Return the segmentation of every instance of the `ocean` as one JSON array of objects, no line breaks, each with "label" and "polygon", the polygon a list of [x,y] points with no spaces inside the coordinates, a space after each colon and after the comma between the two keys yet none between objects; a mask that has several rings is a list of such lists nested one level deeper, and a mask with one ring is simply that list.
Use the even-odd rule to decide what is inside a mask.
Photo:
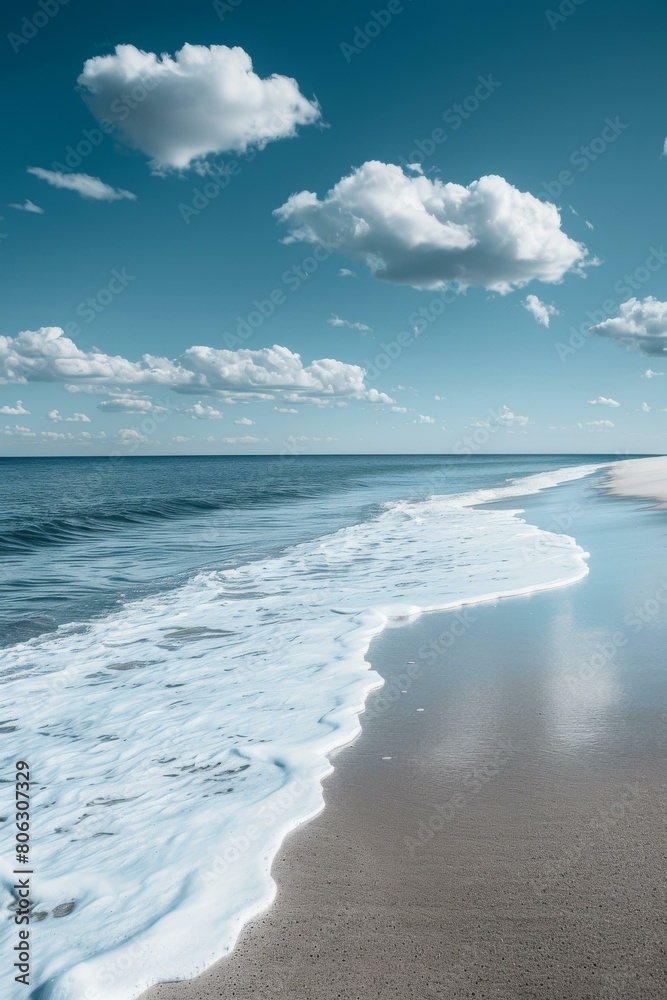
[{"label": "ocean", "polygon": [[[530,496],[533,511],[575,485],[577,503],[596,504],[605,467],[615,456],[438,456],[225,457],[1,460],[0,465],[0,538],[3,594],[0,659],[5,771],[19,758],[29,761],[33,782],[33,997],[43,1000],[130,1000],[155,981],[191,977],[232,948],[242,926],[274,898],[269,866],[286,833],[322,809],[322,779],[331,771],[331,752],[355,738],[367,694],[383,682],[364,657],[372,640],[386,625],[412,621],[422,612],[571,585],[587,573],[588,555],[576,541],[576,518],[567,507],[540,527],[522,516],[521,497]],[[0,828],[3,859],[10,858],[14,829],[6,817]],[[1,873],[7,905],[12,905],[13,867],[5,859]],[[4,924],[1,947],[11,953],[13,924]]]}]

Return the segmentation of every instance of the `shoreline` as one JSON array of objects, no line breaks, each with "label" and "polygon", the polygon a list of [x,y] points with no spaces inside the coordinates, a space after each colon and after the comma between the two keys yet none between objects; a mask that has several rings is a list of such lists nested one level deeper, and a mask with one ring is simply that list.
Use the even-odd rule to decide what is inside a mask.
[{"label": "shoreline", "polygon": [[607,485],[608,492],[618,497],[651,499],[656,501],[660,507],[667,507],[667,457],[660,456],[642,459],[631,459],[612,465],[609,472],[610,479]]},{"label": "shoreline", "polygon": [[[646,804],[646,778],[625,767],[621,783],[615,774],[596,775],[595,786],[572,787],[572,775],[560,776],[551,790],[559,809],[539,791],[545,777],[524,773],[518,782],[524,748],[512,741],[512,732],[526,723],[518,717],[502,739],[484,749],[482,768],[470,759],[462,788],[454,782],[446,796],[432,788],[426,817],[405,827],[405,817],[416,811],[412,789],[424,781],[426,771],[432,786],[442,780],[443,772],[413,765],[397,781],[395,760],[411,752],[411,742],[420,735],[410,724],[424,719],[439,702],[436,691],[421,695],[418,689],[428,680],[422,659],[416,679],[410,675],[429,641],[416,643],[414,634],[431,635],[439,627],[440,655],[443,635],[452,637],[453,646],[469,640],[469,619],[494,619],[497,609],[521,626],[526,602],[570,603],[568,597],[579,584],[561,590],[424,615],[397,631],[390,627],[374,640],[368,658],[385,680],[385,687],[369,695],[359,739],[334,753],[335,771],[323,785],[327,809],[284,840],[271,871],[279,889],[272,907],[243,927],[234,951],[194,980],[156,986],[144,993],[144,1000],[202,1000],[217,997],[329,997],[336,977],[345,977],[345,997],[362,988],[379,997],[460,996],[464,980],[469,988],[467,967],[480,962],[478,934],[488,905],[476,906],[477,931],[472,932],[465,893],[452,908],[433,881],[444,871],[464,882],[471,850],[487,886],[498,881],[497,861],[501,863],[499,891],[513,915],[503,934],[510,939],[526,900],[509,875],[503,845],[506,836],[520,836],[511,819],[518,806],[541,815],[540,827],[553,831],[550,865],[561,853],[569,868],[581,866],[583,856],[568,856],[562,845],[575,842],[590,822],[593,801],[612,832],[623,825],[612,818],[620,810],[647,826],[639,840],[648,845],[657,823]],[[500,817],[508,828],[502,838],[487,815],[481,827],[469,820],[491,796],[494,822]],[[401,930],[418,934],[407,951],[413,951],[407,979],[391,958],[396,952],[406,958]],[[578,890],[582,917],[587,895],[576,883],[581,873],[555,871],[555,877],[565,878],[569,894]],[[437,950],[432,921],[457,942],[456,949]],[[666,801],[659,771],[649,775],[654,805]],[[643,879],[639,872],[622,883],[626,908]],[[532,929],[531,961],[544,973],[539,956],[546,946]],[[436,829],[440,823],[453,832],[455,850],[444,851]],[[515,981],[509,993],[493,993],[500,997],[554,996],[550,991],[523,993]],[[401,753],[378,753],[388,733],[402,744]],[[423,890],[423,898],[416,898],[400,873],[403,868]],[[401,712],[413,696],[422,701],[407,720]],[[375,954],[381,943],[382,959],[393,971],[387,980]],[[534,829],[523,833],[534,855],[538,838]],[[575,999],[582,995],[564,981],[557,986]],[[567,954],[556,949],[549,960],[566,965]],[[622,862],[603,846],[606,865]],[[490,988],[492,971],[486,967],[481,980]],[[439,971],[443,953],[448,954],[446,975]],[[362,872],[362,883],[356,893],[354,872]],[[656,996],[644,982],[640,996]],[[396,841],[395,828],[403,829],[403,845]],[[522,709],[529,718],[535,714],[535,704]],[[600,878],[601,872],[592,864],[590,878]],[[544,863],[533,879],[544,881]],[[642,468],[637,487],[647,488]],[[478,879],[465,892],[479,893]],[[460,940],[462,929],[467,929],[466,943]],[[567,817],[560,814],[567,797]],[[613,991],[590,996],[617,996]],[[420,978],[426,968],[428,987]],[[438,676],[427,683],[438,688]],[[537,905],[529,894],[528,909]],[[543,913],[537,922],[554,917]],[[397,658],[391,649],[404,650]],[[623,840],[621,854],[630,846]],[[385,896],[394,900],[388,909]]]}]

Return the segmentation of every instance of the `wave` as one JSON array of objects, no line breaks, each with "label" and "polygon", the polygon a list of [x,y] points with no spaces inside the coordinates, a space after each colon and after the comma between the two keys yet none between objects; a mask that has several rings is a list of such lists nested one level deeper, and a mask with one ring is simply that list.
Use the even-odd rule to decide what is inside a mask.
[{"label": "wave", "polygon": [[238,508],[246,510],[256,507],[272,507],[282,503],[313,499],[314,491],[303,488],[288,488],[272,486],[237,490],[233,496],[212,499],[176,498],[156,503],[154,499],[144,504],[130,504],[119,509],[115,503],[112,508],[39,519],[24,519],[0,526],[0,554],[9,555],[22,554],[42,548],[80,543],[98,535],[107,534],[133,526],[142,526],[155,522],[164,522]]},{"label": "wave", "polygon": [[[176,591],[128,604],[121,611],[82,630],[62,629],[55,635],[27,642],[0,654],[5,725],[33,771],[39,869],[33,877],[35,912],[41,914],[33,973],[40,1000],[131,1000],[156,981],[191,977],[231,950],[243,925],[273,900],[270,865],[286,833],[322,809],[322,780],[331,770],[330,753],[356,737],[366,696],[383,682],[364,658],[371,641],[390,621],[406,621],[421,613],[563,586],[585,576],[587,555],[570,536],[540,530],[522,520],[520,509],[479,508],[590,475],[602,466],[588,465],[530,476],[498,488],[387,504],[373,519],[295,546],[282,555],[222,571],[201,573]],[[65,917],[53,918],[57,906],[75,904]],[[0,872],[7,887],[12,885],[11,867]]]}]

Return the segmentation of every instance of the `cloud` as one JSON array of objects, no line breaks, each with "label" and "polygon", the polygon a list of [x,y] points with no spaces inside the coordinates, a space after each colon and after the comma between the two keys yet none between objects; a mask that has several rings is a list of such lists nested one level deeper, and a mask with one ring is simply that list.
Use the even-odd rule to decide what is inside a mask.
[{"label": "cloud", "polygon": [[615,425],[611,420],[601,420],[588,421],[583,423],[580,422],[577,426],[582,429],[585,429],[591,431],[606,431],[612,429]]},{"label": "cloud", "polygon": [[35,167],[29,167],[27,172],[45,181],[55,187],[78,192],[83,198],[110,202],[125,199],[136,201],[136,196],[132,192],[115,188],[103,182],[98,178],[82,173],[75,173],[67,174]]},{"label": "cloud", "polygon": [[529,294],[522,303],[525,309],[530,312],[538,323],[546,327],[549,327],[551,317],[559,314],[559,312],[553,304],[547,304],[543,302],[534,294]]},{"label": "cloud", "polygon": [[86,414],[75,412],[71,417],[65,417],[61,415],[57,409],[52,409],[47,415],[49,420],[53,422],[76,422],[91,423],[90,419]]},{"label": "cloud", "polygon": [[0,408],[0,414],[5,415],[19,416],[20,415],[29,415],[29,411],[23,407],[22,401],[18,400],[15,406],[5,405]]},{"label": "cloud", "polygon": [[22,203],[11,203],[7,206],[14,209],[36,214],[44,214],[44,209],[38,206],[28,199]]},{"label": "cloud", "polygon": [[241,437],[228,437],[222,438],[222,443],[231,444],[245,444],[268,443],[269,439],[267,438],[261,438],[250,436],[243,436]]},{"label": "cloud", "polygon": [[646,413],[650,412],[652,408],[651,407],[647,402],[643,402],[642,405],[641,410]]},{"label": "cloud", "polygon": [[[158,171],[189,168],[211,154],[243,152],[252,147],[262,149],[270,141],[296,136],[297,126],[312,124],[320,118],[319,104],[304,98],[295,79],[275,74],[262,80],[253,70],[251,58],[241,47],[185,45],[174,56],[141,51],[132,45],[117,45],[114,54],[97,56],[87,60],[78,79],[85,100],[95,117],[117,122],[124,140],[150,157],[151,168]],[[129,114],[126,95],[134,91],[142,97],[134,100]]]},{"label": "cloud", "polygon": [[29,428],[18,424],[11,427],[7,424],[0,433],[6,436],[12,437],[29,438],[35,438],[37,434]]},{"label": "cloud", "polygon": [[274,409],[276,412],[290,414],[296,414],[299,412],[296,408],[290,407],[281,407],[275,406]]},{"label": "cloud", "polygon": [[198,419],[215,420],[223,418],[223,412],[209,405],[203,405],[200,401],[191,408],[185,410],[184,412],[190,415],[192,419]]},{"label": "cloud", "polygon": [[340,268],[338,273],[340,277],[356,277],[356,273],[348,268]]},{"label": "cloud", "polygon": [[588,400],[589,405],[600,405],[610,407],[619,407],[620,403],[611,398],[606,397],[602,396],[598,396],[596,399]]},{"label": "cloud", "polygon": [[650,379],[664,375],[664,372],[655,371],[649,368],[639,377]]},{"label": "cloud", "polygon": [[362,323],[345,320],[334,314],[332,314],[327,323],[335,327],[344,327],[357,330],[363,334],[372,332],[372,328]]},{"label": "cloud", "polygon": [[590,333],[609,338],[632,350],[637,350],[647,355],[655,356],[667,353],[667,302],[662,302],[651,296],[648,296],[642,300],[633,297],[619,306],[619,316],[605,321],[590,328]]},{"label": "cloud", "polygon": [[340,180],[321,201],[313,192],[303,191],[293,195],[273,214],[291,229],[285,242],[334,243],[340,252],[354,259],[365,261],[376,278],[421,289],[439,289],[451,283],[460,287],[478,285],[504,294],[535,279],[551,283],[560,281],[567,272],[595,262],[588,258],[586,248],[562,232],[560,215],[556,206],[515,188],[500,176],[485,176],[467,186],[405,174],[399,166],[371,160]]},{"label": "cloud", "polygon": [[435,424],[435,419],[427,415],[419,414],[417,418],[413,422],[417,424]]},{"label": "cloud", "polygon": [[117,431],[114,437],[119,444],[125,445],[140,444],[147,443],[148,439],[134,429],[128,428],[124,428]]},{"label": "cloud", "polygon": [[390,406],[390,412],[392,412],[404,414],[408,412],[408,408],[403,406]]},{"label": "cloud", "polygon": [[15,338],[0,336],[0,382],[66,382],[95,380],[98,384],[135,386],[158,385],[182,392],[220,391],[256,397],[259,391],[283,394],[283,401],[294,402],[342,403],[347,398],[370,402],[393,403],[390,396],[364,384],[365,371],[362,367],[327,358],[315,360],[305,366],[298,354],[278,345],[257,350],[241,349],[237,351],[200,346],[190,347],[174,360],[159,356],[146,355],[138,362],[96,351],[83,351],[57,327],[49,327],[34,331],[23,331]]},{"label": "cloud", "polygon": [[529,419],[526,416],[516,415],[504,404],[499,414],[495,417],[496,423],[506,427],[519,426],[525,426],[529,423]]},{"label": "cloud", "polygon": [[437,401],[445,401],[446,399],[446,397],[437,394],[434,396],[434,400]]},{"label": "cloud", "polygon": [[164,408],[156,405],[151,401],[147,399],[137,398],[133,396],[114,396],[113,398],[100,402],[97,408],[102,411],[109,412],[115,412],[139,414],[146,414],[152,412],[165,412]]},{"label": "cloud", "polygon": [[254,425],[255,421],[245,417],[233,421],[235,425],[250,426]]}]

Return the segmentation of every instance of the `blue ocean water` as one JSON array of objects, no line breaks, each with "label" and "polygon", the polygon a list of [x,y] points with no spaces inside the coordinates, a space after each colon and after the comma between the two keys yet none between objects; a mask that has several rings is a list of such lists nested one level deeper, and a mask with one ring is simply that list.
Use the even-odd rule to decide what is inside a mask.
[{"label": "blue ocean water", "polygon": [[[34,976],[39,1000],[132,1000],[152,982],[195,975],[233,947],[242,926],[273,899],[270,864],[287,832],[323,808],[321,785],[333,751],[355,737],[368,692],[382,683],[365,658],[371,641],[387,624],[413,620],[419,613],[568,586],[586,576],[587,556],[567,523],[522,516],[524,496],[532,496],[532,509],[579,481],[578,495],[594,502],[604,467],[614,456],[337,456],[288,458],[21,459],[0,461],[0,539],[3,601],[0,664],[4,763],[26,759],[34,776],[33,835],[40,862],[32,883],[36,910]],[[12,905],[11,828],[0,820],[0,891]],[[9,959],[12,937],[0,928],[0,953]],[[52,918],[65,903],[68,916]]]},{"label": "blue ocean water", "polygon": [[510,478],[555,470],[564,466],[611,461],[613,456],[431,456],[175,457],[0,459],[0,646],[20,641],[70,622],[83,622],[117,608],[118,603],[178,586],[200,569],[228,568],[281,552],[289,546],[374,517],[383,503],[503,485]]}]

